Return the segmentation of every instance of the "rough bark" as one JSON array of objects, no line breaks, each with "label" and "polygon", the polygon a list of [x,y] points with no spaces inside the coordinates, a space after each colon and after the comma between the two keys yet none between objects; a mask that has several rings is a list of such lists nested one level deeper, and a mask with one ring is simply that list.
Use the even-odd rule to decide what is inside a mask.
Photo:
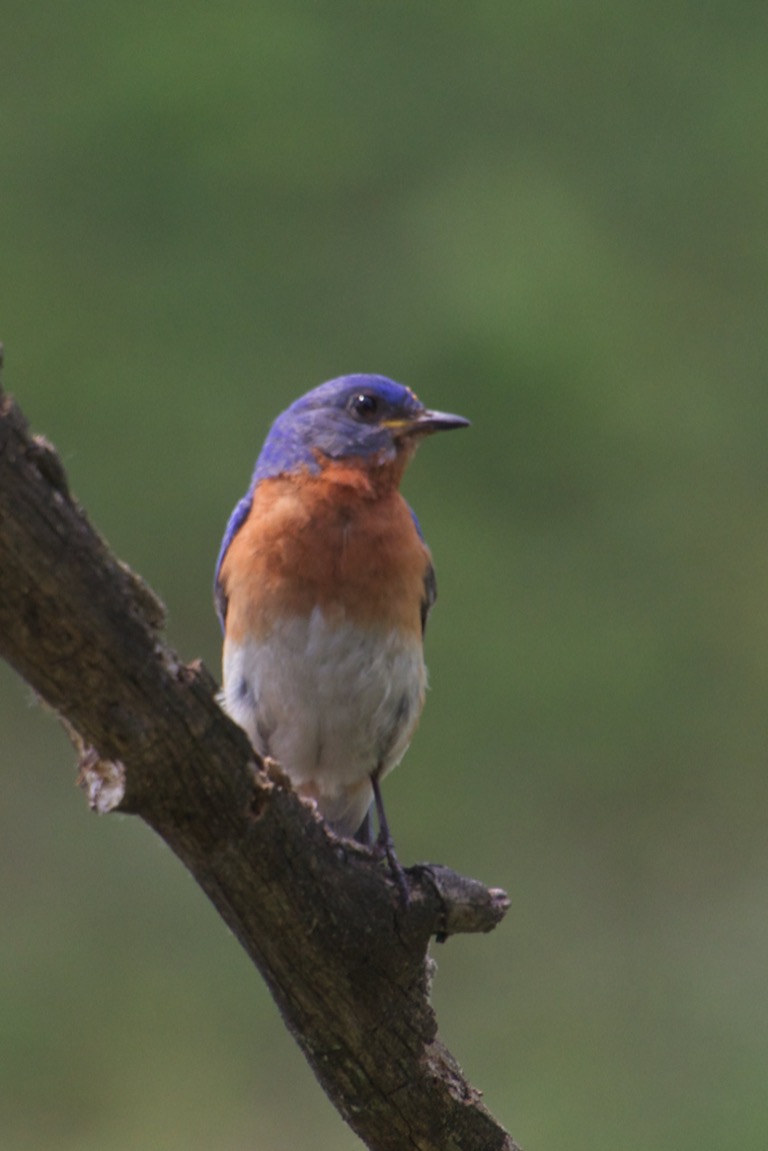
[{"label": "rough bark", "polygon": [[201,664],[184,665],[161,637],[164,608],[147,586],[111,553],[70,494],[61,461],[46,440],[31,436],[19,409],[0,387],[0,653],[62,718],[79,752],[81,780],[93,809],[135,813],[157,831],[195,877],[261,972],[288,1026],[330,1099],[368,1147],[377,1151],[516,1151],[516,1144],[490,1115],[439,1038],[429,999],[430,963],[426,950],[431,935],[491,931],[508,909],[506,894],[437,866],[408,868],[409,904],[405,909],[384,863],[374,860],[367,849],[333,837],[311,807],[297,799],[278,769],[257,759],[244,734],[218,709],[215,682]]}]

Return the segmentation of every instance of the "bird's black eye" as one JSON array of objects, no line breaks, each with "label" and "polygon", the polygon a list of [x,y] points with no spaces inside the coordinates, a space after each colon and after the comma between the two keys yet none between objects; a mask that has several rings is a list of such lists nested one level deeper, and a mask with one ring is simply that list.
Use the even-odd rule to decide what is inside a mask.
[{"label": "bird's black eye", "polygon": [[349,404],[350,409],[356,416],[362,420],[370,422],[376,419],[380,409],[380,403],[378,397],[373,394],[365,392],[354,394]]}]

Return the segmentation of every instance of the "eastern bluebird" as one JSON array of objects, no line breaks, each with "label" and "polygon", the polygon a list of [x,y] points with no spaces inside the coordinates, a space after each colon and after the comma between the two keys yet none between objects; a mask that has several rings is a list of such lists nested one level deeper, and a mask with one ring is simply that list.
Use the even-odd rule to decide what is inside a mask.
[{"label": "eastern bluebird", "polygon": [[227,712],[246,732],[257,751],[278,761],[299,794],[312,799],[335,832],[371,842],[370,807],[375,800],[379,826],[378,847],[384,850],[402,888],[402,873],[395,857],[381,800],[380,781],[404,756],[422,711],[426,682],[422,635],[436,595],[434,568],[417,519],[397,488],[405,469],[423,436],[469,424],[463,417],[426,409],[410,389],[377,375],[350,375],[327,382],[298,399],[275,420],[257,461],[249,490],[229,519],[218,558],[215,583],[216,605],[224,633],[222,702]]}]

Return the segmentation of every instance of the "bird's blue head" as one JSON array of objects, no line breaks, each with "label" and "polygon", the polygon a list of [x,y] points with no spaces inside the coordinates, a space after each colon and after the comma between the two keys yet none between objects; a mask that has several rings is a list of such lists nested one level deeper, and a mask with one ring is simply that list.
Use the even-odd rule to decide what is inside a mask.
[{"label": "bird's blue head", "polygon": [[356,458],[384,463],[394,460],[405,447],[425,435],[439,431],[466,426],[470,422],[460,416],[428,410],[409,388],[377,375],[355,374],[334,379],[319,386],[298,399],[275,420],[258,459],[253,482],[283,474],[303,470],[318,472],[323,460],[334,461]]}]

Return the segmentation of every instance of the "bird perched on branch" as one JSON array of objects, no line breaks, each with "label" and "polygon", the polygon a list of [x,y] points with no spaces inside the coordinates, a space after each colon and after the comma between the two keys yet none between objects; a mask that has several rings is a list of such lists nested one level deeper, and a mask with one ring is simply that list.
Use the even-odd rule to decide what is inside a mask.
[{"label": "bird perched on branch", "polygon": [[335,832],[371,842],[370,808],[375,801],[379,825],[378,848],[386,853],[402,890],[405,883],[394,853],[381,798],[380,781],[404,756],[422,711],[426,681],[422,636],[436,593],[434,568],[417,519],[399,491],[400,478],[423,437],[469,424],[465,418],[427,409],[409,388],[377,375],[350,375],[327,382],[302,396],[275,420],[258,458],[250,487],[230,517],[218,558],[215,582],[216,603],[224,634],[222,703],[232,718],[245,729],[257,751],[278,761],[301,796],[312,798]]}]

